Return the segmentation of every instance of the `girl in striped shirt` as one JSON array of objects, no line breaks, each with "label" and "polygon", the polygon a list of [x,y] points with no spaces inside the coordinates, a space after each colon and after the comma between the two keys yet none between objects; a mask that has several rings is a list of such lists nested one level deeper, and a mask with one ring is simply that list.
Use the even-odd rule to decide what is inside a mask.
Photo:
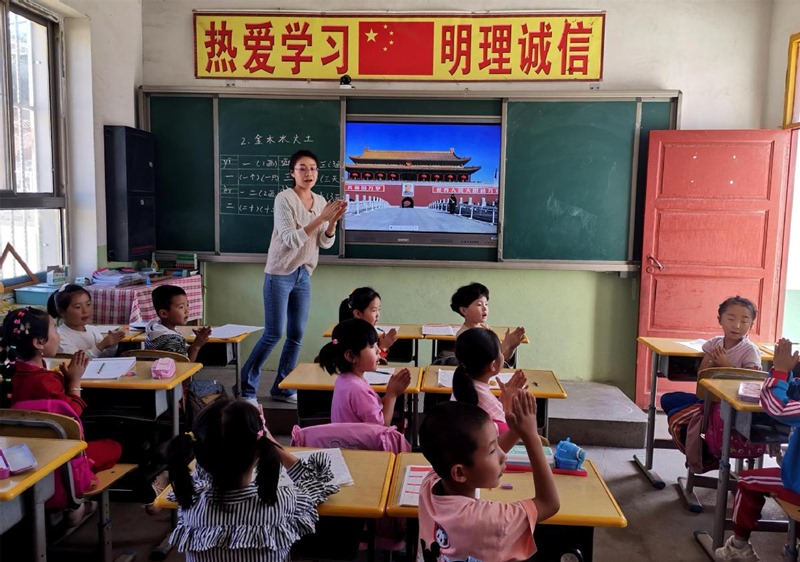
[{"label": "girl in striped shirt", "polygon": [[[193,431],[172,439],[168,449],[168,464],[175,498],[180,505],[178,525],[169,539],[185,555],[188,562],[273,562],[289,560],[290,547],[303,536],[314,532],[318,517],[316,506],[338,490],[327,457],[319,453],[301,461],[283,448],[271,437],[260,410],[246,401],[230,401],[220,400],[209,405],[198,416]],[[278,486],[282,465],[293,482],[294,486]],[[197,461],[197,469],[192,476],[189,471],[189,464],[194,457]]]}]

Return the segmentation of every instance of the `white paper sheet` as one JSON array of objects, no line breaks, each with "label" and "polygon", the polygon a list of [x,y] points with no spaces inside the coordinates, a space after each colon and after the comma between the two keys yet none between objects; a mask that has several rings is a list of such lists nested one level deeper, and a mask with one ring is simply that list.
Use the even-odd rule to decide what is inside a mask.
[{"label": "white paper sheet", "polygon": [[488,383],[490,387],[499,388],[498,380],[502,381],[506,385],[514,375],[515,371],[511,371],[509,372],[501,372],[494,376],[489,379]]},{"label": "white paper sheet", "polygon": [[[312,454],[321,452],[330,458],[331,465],[331,469],[334,475],[333,483],[342,486],[351,486],[355,484],[340,449],[313,449],[315,450],[297,451],[291,453],[298,458],[305,460]],[[292,481],[285,469],[282,469],[279,480],[279,485],[294,485]]]},{"label": "white paper sheet", "polygon": [[439,387],[448,388],[452,388],[454,370],[439,369],[437,378]]},{"label": "white paper sheet", "polygon": [[88,380],[113,380],[118,379],[134,369],[136,362],[136,357],[122,357],[118,358],[96,359],[90,361],[82,378]]},{"label": "white paper sheet", "polygon": [[428,473],[432,470],[431,466],[410,465],[406,467],[401,493],[398,501],[399,505],[406,506],[419,506],[419,493],[422,482]]},{"label": "white paper sheet", "polygon": [[691,349],[702,353],[703,349],[702,348],[706,340],[700,339],[697,339],[685,342],[680,342],[680,344]]},{"label": "white paper sheet", "polygon": [[141,321],[139,322],[135,322],[130,324],[129,327],[130,330],[134,330],[141,331],[145,330],[149,322],[145,321]]},{"label": "white paper sheet", "polygon": [[388,384],[389,380],[394,372],[396,372],[394,368],[384,368],[374,371],[368,371],[364,373],[364,377],[367,382],[371,385],[384,385]]},{"label": "white paper sheet", "polygon": [[423,325],[422,330],[423,335],[434,335],[455,336],[457,329],[454,329],[452,325],[440,325],[433,324],[429,325]]},{"label": "white paper sheet", "polygon": [[101,333],[106,333],[114,331],[119,330],[122,328],[120,325],[93,325],[93,327],[99,331]]},{"label": "white paper sheet", "polygon": [[211,337],[223,339],[230,338],[234,338],[244,334],[247,334],[263,330],[264,327],[233,324],[227,324],[222,326],[212,328]]}]

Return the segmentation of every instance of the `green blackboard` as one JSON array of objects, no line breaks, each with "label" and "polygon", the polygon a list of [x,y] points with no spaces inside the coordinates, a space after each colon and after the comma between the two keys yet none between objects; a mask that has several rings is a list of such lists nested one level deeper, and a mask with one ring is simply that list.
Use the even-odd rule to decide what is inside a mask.
[{"label": "green blackboard", "polygon": [[214,150],[212,97],[153,97],[150,101],[151,130],[155,139],[156,221],[156,247],[161,251],[213,252],[215,248],[214,181]]},{"label": "green blackboard", "polygon": [[[275,194],[290,185],[288,156],[301,147],[317,153],[321,164],[317,191],[329,199],[340,195],[341,107],[340,99],[287,99],[151,94],[149,98],[150,128],[156,140],[157,216],[157,243],[159,251],[191,251],[230,254],[264,254],[268,251]],[[626,261],[638,259],[640,251],[641,209],[646,178],[646,161],[649,130],[674,128],[675,98],[662,97],[646,101],[508,101],[504,133],[506,156],[503,199],[502,252],[503,260]],[[503,101],[499,98],[456,100],[348,98],[346,115],[457,115],[500,116]],[[470,248],[405,247],[388,245],[357,246],[349,245],[345,257],[376,259],[495,261],[498,253]],[[339,255],[339,240],[326,254]]]},{"label": "green blackboard", "polygon": [[509,102],[507,112],[507,135],[503,246],[503,258],[510,259],[581,260],[627,261],[628,255],[629,222],[631,203],[631,179],[637,103],[628,102]]},{"label": "green blackboard", "polygon": [[[340,192],[340,104],[338,100],[294,100],[221,98],[218,107],[219,167],[219,212],[220,252],[225,253],[266,253],[272,231],[275,195],[283,189],[292,185],[288,163],[290,156],[299,149],[312,150],[320,160],[318,184],[313,190],[329,199],[338,197]],[[338,244],[323,253],[338,254]]]}]

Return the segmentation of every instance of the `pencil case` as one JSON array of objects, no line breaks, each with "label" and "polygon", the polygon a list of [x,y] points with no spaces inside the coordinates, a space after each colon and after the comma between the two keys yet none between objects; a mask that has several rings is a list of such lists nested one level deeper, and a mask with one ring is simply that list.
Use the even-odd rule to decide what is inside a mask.
[{"label": "pencil case", "polygon": [[153,379],[168,379],[175,375],[176,368],[176,364],[174,360],[170,358],[160,358],[153,363],[151,367],[151,374]]}]

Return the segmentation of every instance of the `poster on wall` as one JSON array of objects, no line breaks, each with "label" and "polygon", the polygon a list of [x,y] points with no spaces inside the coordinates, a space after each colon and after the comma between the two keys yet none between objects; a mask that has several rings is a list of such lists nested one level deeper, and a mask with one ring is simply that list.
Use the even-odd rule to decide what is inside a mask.
[{"label": "poster on wall", "polygon": [[504,14],[472,16],[461,15],[387,14],[376,16],[335,14],[271,12],[194,12],[195,74],[196,78],[338,80],[347,73],[353,80],[412,80],[464,82],[477,81],[597,81],[602,80],[605,24],[605,12]]}]

